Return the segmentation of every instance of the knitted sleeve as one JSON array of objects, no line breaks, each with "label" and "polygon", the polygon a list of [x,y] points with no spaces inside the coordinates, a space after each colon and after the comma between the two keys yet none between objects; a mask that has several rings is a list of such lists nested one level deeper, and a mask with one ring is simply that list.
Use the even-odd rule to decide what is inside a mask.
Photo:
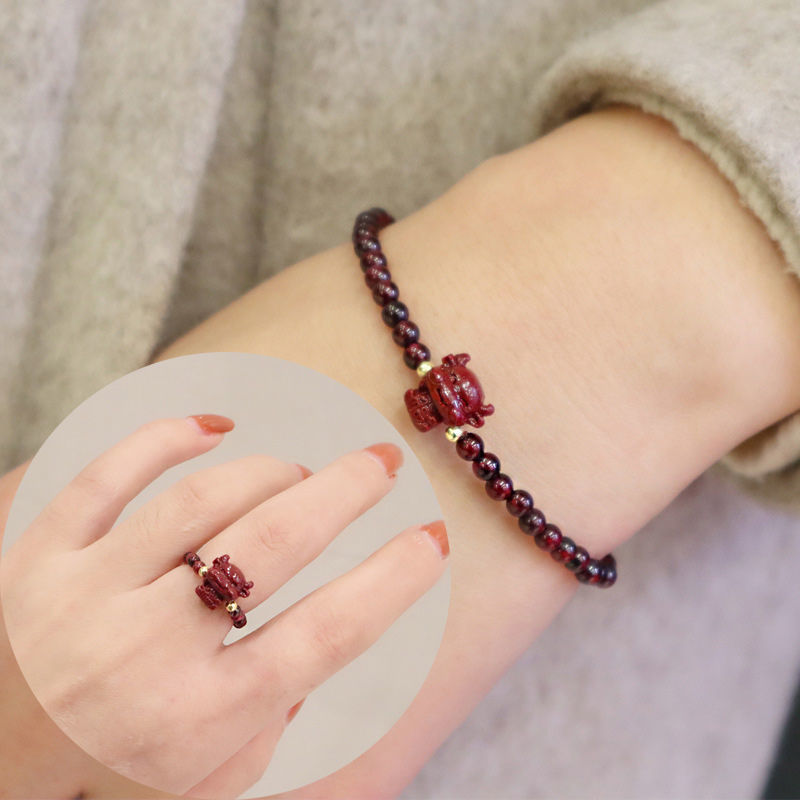
[{"label": "knitted sleeve", "polygon": [[[684,138],[704,152],[737,189],[742,201],[760,219],[785,256],[788,271],[800,278],[800,4],[795,0],[707,0],[663,0],[573,43],[545,73],[534,98],[534,138],[575,117],[612,102],[624,102],[669,120]],[[800,410],[746,440],[724,456],[714,467],[756,498],[800,513]]]}]

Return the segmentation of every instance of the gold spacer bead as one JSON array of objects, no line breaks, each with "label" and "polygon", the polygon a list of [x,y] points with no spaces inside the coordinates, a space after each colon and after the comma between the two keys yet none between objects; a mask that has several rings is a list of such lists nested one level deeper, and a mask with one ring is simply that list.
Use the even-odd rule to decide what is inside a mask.
[{"label": "gold spacer bead", "polygon": [[445,429],[445,435],[447,439],[451,442],[456,442],[461,436],[464,432],[462,428],[458,427],[450,426]]},{"label": "gold spacer bead", "polygon": [[229,613],[233,613],[239,610],[238,604],[235,602],[231,602],[226,605],[226,609]]},{"label": "gold spacer bead", "polygon": [[423,377],[431,370],[433,366],[432,362],[426,360],[421,362],[416,369],[417,374],[421,377]]},{"label": "gold spacer bead", "polygon": [[199,577],[204,578],[207,574],[209,570],[208,566],[204,565],[203,566],[199,568],[198,573]]}]

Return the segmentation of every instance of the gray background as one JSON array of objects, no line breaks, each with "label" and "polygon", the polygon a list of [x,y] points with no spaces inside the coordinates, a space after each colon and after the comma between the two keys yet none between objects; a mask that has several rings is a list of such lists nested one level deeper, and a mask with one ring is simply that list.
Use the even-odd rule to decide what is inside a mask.
[{"label": "gray background", "polygon": [[[236,427],[215,450],[169,470],[128,505],[122,518],[184,475],[210,465],[261,452],[317,470],[344,453],[380,441],[391,441],[403,448],[404,460],[394,488],[376,505],[347,527],[322,554],[249,615],[246,630],[232,631],[226,643],[247,633],[315,588],[356,565],[403,528],[442,517],[435,494],[418,461],[395,428],[360,396],[323,374],[288,361],[260,355],[237,353],[209,353],[182,357],[144,367],[106,386],[75,409],[52,433],[31,462],[12,504],[2,548],[9,547],[51,498],[90,460],[149,419],[211,412],[234,418]],[[375,743],[405,711],[426,677],[441,642],[449,604],[450,568],[440,580],[395,622],[379,641],[310,695],[280,741],[264,777],[243,798],[283,791],[311,782],[345,765]]]}]

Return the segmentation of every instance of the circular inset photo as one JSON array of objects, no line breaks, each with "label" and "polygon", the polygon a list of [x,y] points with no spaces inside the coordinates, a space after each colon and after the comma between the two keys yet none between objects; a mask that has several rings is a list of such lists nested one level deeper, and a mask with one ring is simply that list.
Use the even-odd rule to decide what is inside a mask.
[{"label": "circular inset photo", "polygon": [[288,361],[244,352],[190,355],[149,365],[108,385],[73,411],[51,434],[31,462],[13,501],[3,542],[0,583],[6,627],[16,659],[35,696],[57,725],[92,757],[129,778],[162,791],[200,797],[254,797],[296,789],[336,771],[366,751],[393,726],[419,691],[439,649],[450,603],[449,545],[437,498],[419,462],[394,427],[361,397],[323,374]]}]

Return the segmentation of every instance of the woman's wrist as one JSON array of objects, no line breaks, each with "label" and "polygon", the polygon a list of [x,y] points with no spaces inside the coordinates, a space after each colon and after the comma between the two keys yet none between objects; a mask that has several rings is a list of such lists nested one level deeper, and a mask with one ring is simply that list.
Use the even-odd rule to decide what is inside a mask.
[{"label": "woman's wrist", "polygon": [[[485,162],[434,202],[381,232],[381,239],[395,277],[436,358],[449,351],[468,350],[496,412],[485,429],[488,447],[533,477],[532,489],[546,490],[559,505],[571,506],[577,473],[570,463],[592,438],[625,454],[621,477],[634,465],[657,467],[660,452],[674,478],[653,489],[649,510],[657,510],[730,447],[800,406],[800,287],[783,271],[781,257],[759,223],[709,161],[662,120],[622,106],[586,115],[528,146]],[[401,398],[409,382],[398,349],[380,322],[348,243],[296,264],[260,286],[168,348],[159,358],[218,347],[266,352],[319,368],[359,391],[388,416],[409,439],[437,460],[451,453],[411,427]],[[617,484],[604,498],[601,486],[582,504],[588,513],[618,491]],[[597,521],[578,515],[573,522],[596,529]],[[598,464],[606,460],[599,450],[591,455]]]},{"label": "woman's wrist", "polygon": [[[680,490],[731,447],[800,405],[800,298],[772,243],[713,165],[662,121],[632,110],[616,108],[582,117],[527,147],[487,161],[430,204],[384,230],[380,236],[394,276],[435,357],[467,349],[495,412],[481,433],[506,470],[531,492],[545,515],[596,555],[604,555],[658,513]],[[364,284],[349,241],[284,270],[168,348],[160,357],[210,350],[256,351],[297,361],[329,374],[362,394],[398,427],[423,463],[437,491],[452,542],[453,598],[444,645],[419,697],[393,731],[335,781],[345,795],[364,782],[364,765],[382,763],[375,780],[389,793],[400,787],[507,667],[553,619],[580,584],[533,545],[492,501],[443,437],[421,435],[411,425],[401,398],[410,378]],[[386,752],[401,745],[406,756],[395,763]],[[619,581],[627,574],[623,556]]]}]

